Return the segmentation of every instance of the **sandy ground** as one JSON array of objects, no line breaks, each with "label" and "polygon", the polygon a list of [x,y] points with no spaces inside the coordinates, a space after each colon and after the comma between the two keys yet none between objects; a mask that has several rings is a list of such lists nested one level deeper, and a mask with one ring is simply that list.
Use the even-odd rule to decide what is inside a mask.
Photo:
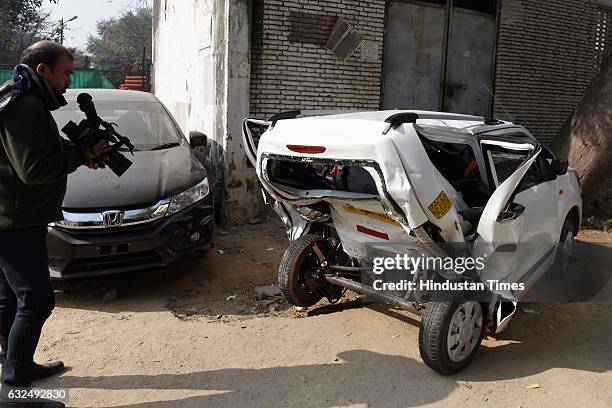
[{"label": "sandy ground", "polygon": [[[69,406],[82,407],[335,407],[492,406],[513,407],[603,407],[612,405],[612,302],[528,305],[518,312],[509,329],[498,338],[487,337],[472,364],[461,373],[447,377],[434,373],[421,362],[418,350],[418,316],[383,307],[365,307],[353,296],[337,305],[321,304],[301,312],[269,299],[258,300],[253,291],[254,286],[275,283],[278,262],[287,244],[284,232],[272,222],[219,233],[217,249],[206,257],[178,263],[166,270],[56,284],[57,306],[43,333],[37,355],[38,360],[62,359],[71,368],[61,376],[36,383],[41,388],[66,387],[70,394]],[[612,233],[582,232],[580,239],[595,243],[612,241]],[[536,383],[540,388],[527,388]]]}]

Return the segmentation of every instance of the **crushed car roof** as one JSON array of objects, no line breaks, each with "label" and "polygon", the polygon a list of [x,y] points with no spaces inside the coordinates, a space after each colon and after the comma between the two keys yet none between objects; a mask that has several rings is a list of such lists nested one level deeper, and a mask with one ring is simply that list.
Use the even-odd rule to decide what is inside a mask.
[{"label": "crushed car roof", "polygon": [[383,111],[371,111],[347,113],[335,114],[323,116],[309,116],[298,120],[361,120],[390,123],[389,120],[395,117],[407,117],[415,121],[418,120],[418,125],[424,127],[445,129],[452,132],[476,135],[501,129],[514,128],[526,131],[523,127],[507,121],[485,119],[484,117],[451,113],[430,111],[406,110],[387,110]]}]

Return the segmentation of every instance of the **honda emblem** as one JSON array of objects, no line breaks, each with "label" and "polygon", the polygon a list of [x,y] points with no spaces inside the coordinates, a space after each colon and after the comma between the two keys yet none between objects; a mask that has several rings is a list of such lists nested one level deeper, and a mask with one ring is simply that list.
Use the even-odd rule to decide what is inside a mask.
[{"label": "honda emblem", "polygon": [[123,225],[124,213],[125,212],[116,210],[118,211],[111,211],[103,212],[102,215],[103,225],[106,227],[115,227]]}]

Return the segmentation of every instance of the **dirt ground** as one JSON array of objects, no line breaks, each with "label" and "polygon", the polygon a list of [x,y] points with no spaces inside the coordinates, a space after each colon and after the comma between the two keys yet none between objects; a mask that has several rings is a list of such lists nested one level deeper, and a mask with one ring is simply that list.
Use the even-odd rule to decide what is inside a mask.
[{"label": "dirt ground", "polygon": [[[473,363],[461,373],[447,377],[436,374],[421,362],[418,350],[418,316],[385,307],[364,307],[354,295],[336,305],[321,304],[300,312],[273,298],[259,299],[253,290],[258,285],[275,284],[277,265],[287,244],[284,231],[274,222],[219,232],[217,248],[204,258],[180,262],[164,270],[93,279],[56,283],[57,307],[45,327],[37,354],[38,361],[61,359],[71,368],[62,375],[35,384],[40,388],[68,387],[71,407],[338,407],[494,406],[511,407],[603,407],[612,405],[612,302],[524,305],[504,335],[486,338]],[[612,242],[612,234],[587,230],[578,238],[595,244]]]}]

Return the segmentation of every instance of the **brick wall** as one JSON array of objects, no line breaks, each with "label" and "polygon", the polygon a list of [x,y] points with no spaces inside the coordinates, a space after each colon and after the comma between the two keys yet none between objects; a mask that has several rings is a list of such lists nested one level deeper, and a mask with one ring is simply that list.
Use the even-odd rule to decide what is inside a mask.
[{"label": "brick wall", "polygon": [[[385,0],[289,0],[253,0],[250,108],[251,114],[264,117],[286,110],[380,109],[382,62],[385,10]],[[518,123],[525,125],[541,141],[550,142],[581,99],[605,52],[612,48],[612,12],[587,0],[502,0],[496,54],[494,117],[508,119],[502,104]],[[345,19],[363,35],[370,52],[359,49],[346,61],[340,60],[325,46],[331,29],[339,17]]]},{"label": "brick wall", "polygon": [[[380,95],[385,9],[385,0],[253,0],[253,9],[250,108],[252,114],[264,117],[283,111],[295,109],[316,110],[357,109],[378,109],[380,105]],[[350,24],[364,37],[364,43],[345,61],[340,60],[326,46],[329,33],[340,16]]]},{"label": "brick wall", "polygon": [[611,20],[612,12],[597,6],[586,0],[502,0],[502,5],[497,44],[495,85],[496,101],[494,108],[494,116],[504,119],[508,118],[501,105],[507,109],[517,122],[523,124],[542,142],[550,142],[555,136],[578,103],[596,71],[604,53],[610,49]]}]

